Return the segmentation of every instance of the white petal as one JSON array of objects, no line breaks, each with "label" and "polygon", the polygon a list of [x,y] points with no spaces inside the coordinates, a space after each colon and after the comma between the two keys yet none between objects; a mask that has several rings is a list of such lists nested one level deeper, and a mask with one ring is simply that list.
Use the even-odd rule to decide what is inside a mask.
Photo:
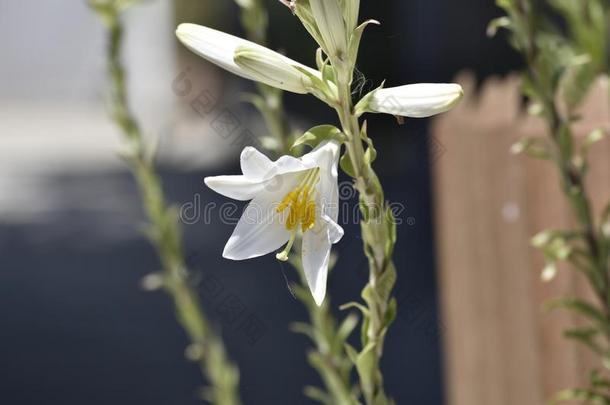
[{"label": "white petal", "polygon": [[244,260],[265,255],[281,248],[289,239],[290,235],[283,223],[281,219],[281,214],[276,211],[278,200],[277,194],[266,194],[257,197],[248,205],[238,223],[232,235],[226,245],[223,253],[223,257],[233,260]]},{"label": "white petal", "polygon": [[372,112],[386,113],[399,116],[419,118],[427,117],[447,111],[457,104],[463,95],[463,91],[460,85],[456,84],[423,84],[412,84],[399,87],[382,89],[376,90],[369,101],[368,110]]},{"label": "white petal", "polygon": [[339,242],[343,238],[344,234],[344,229],[333,220],[325,215],[321,215],[321,219],[325,225],[328,229],[328,233],[331,244],[335,244]]},{"label": "white petal", "polygon": [[338,165],[340,154],[340,144],[334,140],[322,143],[312,151],[301,158],[306,164],[321,168],[320,175],[320,180],[317,186],[317,202],[322,208],[323,215],[328,215],[335,223],[338,218],[339,207],[338,186]]},{"label": "white petal", "polygon": [[240,160],[243,174],[248,178],[254,180],[268,180],[275,176],[298,172],[316,167],[312,161],[305,162],[295,157],[286,155],[281,157],[277,161],[272,161],[259,151],[252,147],[246,147],[242,152]]},{"label": "white petal", "polygon": [[299,159],[292,156],[285,155],[281,157],[276,161],[274,162],[275,168],[274,170],[279,174],[291,173],[305,170],[310,169],[317,166],[311,161],[304,161],[303,159]]},{"label": "white petal", "polygon": [[304,272],[313,297],[317,305],[320,306],[325,298],[327,281],[328,269],[331,248],[331,244],[328,233],[328,229],[324,224],[320,224],[313,229],[304,233],[302,247],[302,259]]},{"label": "white petal", "polygon": [[238,175],[234,176],[224,176],[206,177],[204,181],[206,185],[217,193],[236,200],[245,201],[253,199],[256,195],[264,191],[266,185],[264,181],[255,179],[251,179],[245,176]]},{"label": "white petal", "polygon": [[179,25],[175,33],[179,39],[188,49],[207,60],[237,75],[249,79],[253,79],[248,75],[239,67],[234,63],[234,55],[235,51],[240,45],[251,44],[250,42],[234,36],[207,27],[194,24],[185,23]]},{"label": "white petal", "polygon": [[260,180],[264,179],[273,171],[275,166],[269,158],[253,147],[247,147],[243,149],[240,158],[241,169],[244,175],[249,178]]}]

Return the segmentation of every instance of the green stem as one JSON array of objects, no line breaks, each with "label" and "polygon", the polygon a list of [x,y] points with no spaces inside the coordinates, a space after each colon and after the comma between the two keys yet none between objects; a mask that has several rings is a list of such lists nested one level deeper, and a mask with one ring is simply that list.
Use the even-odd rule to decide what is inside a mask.
[{"label": "green stem", "polygon": [[353,367],[344,350],[346,336],[340,336],[338,327],[334,318],[331,313],[328,296],[322,306],[316,305],[307,286],[307,281],[300,260],[294,260],[290,263],[296,268],[300,275],[301,285],[297,296],[308,310],[311,330],[310,337],[315,344],[315,350],[309,354],[309,360],[311,364],[319,373],[331,398],[334,405],[360,405],[351,389],[350,376]]},{"label": "green stem", "polygon": [[190,357],[198,362],[201,372],[211,386],[204,391],[204,398],[216,405],[240,405],[238,391],[239,376],[238,369],[228,360],[222,340],[212,331],[202,310],[197,293],[189,281],[189,274],[185,263],[177,213],[166,203],[160,178],[156,171],[143,136],[135,119],[129,108],[126,87],[126,74],[121,58],[124,28],[121,19],[121,12],[110,3],[103,11],[108,28],[108,70],[112,97],[113,119],[123,132],[127,145],[126,156],[139,188],[149,224],[149,236],[155,247],[163,268],[163,287],[173,300],[177,318],[191,342],[189,349]]},{"label": "green stem", "polygon": [[395,283],[395,269],[392,259],[392,255],[395,243],[395,223],[393,215],[385,200],[383,188],[376,173],[366,158],[359,122],[353,111],[350,73],[340,69],[338,76],[339,101],[336,108],[344,132],[348,139],[346,145],[353,172],[356,187],[360,197],[360,209],[363,216],[361,223],[364,250],[369,262],[369,280],[363,291],[363,296],[369,312],[365,315],[361,357],[369,360],[357,366],[362,391],[367,405],[384,404],[388,401],[384,390],[383,377],[380,366],[386,332],[394,316],[395,302],[392,302],[391,293]]},{"label": "green stem", "polygon": [[522,45],[529,70],[529,74],[535,94],[539,101],[543,105],[549,133],[557,151],[555,162],[561,179],[562,189],[578,222],[584,238],[590,264],[587,273],[588,279],[599,301],[607,323],[610,324],[610,281],[608,273],[608,259],[607,254],[603,248],[603,237],[597,230],[592,209],[591,199],[587,191],[585,183],[585,171],[580,169],[574,163],[574,145],[575,141],[570,120],[562,115],[557,105],[557,89],[550,86],[545,86],[544,72],[537,70],[537,59],[540,52],[536,40],[540,25],[536,23],[536,12],[533,5],[532,0],[520,0],[520,17],[523,21],[527,32]]}]

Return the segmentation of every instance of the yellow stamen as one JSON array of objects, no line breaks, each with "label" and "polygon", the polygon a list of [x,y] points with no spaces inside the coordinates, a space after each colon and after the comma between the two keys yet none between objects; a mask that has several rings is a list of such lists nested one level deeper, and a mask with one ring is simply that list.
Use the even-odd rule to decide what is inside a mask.
[{"label": "yellow stamen", "polygon": [[285,226],[291,233],[290,239],[284,250],[276,256],[278,260],[286,261],[296,237],[299,225],[303,233],[315,227],[315,213],[316,209],[315,198],[315,186],[319,179],[320,168],[316,168],[308,171],[297,187],[284,196],[276,210],[279,214],[289,208],[288,215]]},{"label": "yellow stamen", "polygon": [[302,232],[305,232],[313,228],[315,224],[315,209],[316,207],[314,202],[313,201],[309,201],[306,206],[303,221],[301,222],[302,228]]},{"label": "yellow stamen", "polygon": [[293,190],[284,197],[280,204],[277,208],[278,213],[283,211],[290,205],[294,203],[294,202],[298,197],[298,190]]}]

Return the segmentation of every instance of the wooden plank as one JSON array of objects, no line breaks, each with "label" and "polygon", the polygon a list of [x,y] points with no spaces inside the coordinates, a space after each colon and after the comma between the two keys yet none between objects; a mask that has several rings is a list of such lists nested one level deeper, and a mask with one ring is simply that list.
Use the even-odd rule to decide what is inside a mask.
[{"label": "wooden plank", "polygon": [[[542,314],[542,303],[550,298],[573,295],[591,294],[585,282],[573,272],[563,268],[552,283],[543,283],[539,277],[544,264],[542,255],[529,246],[531,237],[542,229],[568,227],[575,224],[560,189],[556,171],[549,163],[509,154],[511,145],[523,136],[545,134],[544,122],[524,115],[520,108],[519,83],[516,78],[492,79],[483,85],[477,96],[473,77],[462,75],[457,79],[465,88],[466,98],[457,108],[435,121],[432,133],[448,152],[434,166],[437,244],[439,255],[439,281],[444,322],[447,327],[445,336],[447,396],[449,405],[531,405],[539,405],[559,389],[577,386],[584,382],[585,372],[597,359],[576,344],[563,338],[561,331],[580,322],[567,313]],[[589,190],[593,193],[598,213],[603,201],[610,201],[610,142],[605,142],[594,150]],[[589,111],[577,128],[578,137],[610,122],[607,84],[601,80],[585,104]]]}]

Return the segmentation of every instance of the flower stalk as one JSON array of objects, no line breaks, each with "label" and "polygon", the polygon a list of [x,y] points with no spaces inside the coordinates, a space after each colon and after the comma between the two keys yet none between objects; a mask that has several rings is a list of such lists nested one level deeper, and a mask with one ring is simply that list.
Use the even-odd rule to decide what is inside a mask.
[{"label": "flower stalk", "polygon": [[189,359],[197,362],[202,374],[209,385],[202,391],[202,398],[215,405],[239,405],[240,401],[238,392],[239,374],[237,367],[230,362],[221,339],[213,332],[201,307],[196,289],[192,285],[183,254],[183,248],[176,209],[166,203],[161,180],[154,166],[152,152],[145,140],[138,124],[129,107],[126,86],[126,72],[121,58],[124,32],[122,12],[128,5],[125,1],[115,0],[91,0],[90,5],[103,19],[108,32],[108,75],[110,83],[111,95],[112,118],[124,134],[125,142],[124,156],[132,171],[140,192],[148,221],[147,234],[155,247],[163,269],[162,273],[148,276],[143,282],[144,287],[150,289],[162,287],[173,301],[177,319],[188,337],[190,344],[186,352]]},{"label": "flower stalk", "polygon": [[363,314],[362,350],[359,354],[352,353],[360,380],[361,389],[367,405],[376,405],[391,403],[384,391],[383,378],[380,366],[386,332],[396,313],[396,300],[390,296],[396,280],[396,271],[392,260],[392,256],[396,240],[396,227],[393,214],[386,203],[383,188],[372,166],[372,159],[368,156],[363,144],[365,138],[372,148],[372,142],[361,128],[352,103],[351,72],[344,69],[338,69],[338,86],[340,98],[335,108],[339,117],[343,131],[347,138],[346,146],[351,168],[346,170],[354,179],[356,188],[359,194],[360,208],[362,214],[361,229],[364,250],[369,262],[369,280],[361,294],[367,306]]}]

